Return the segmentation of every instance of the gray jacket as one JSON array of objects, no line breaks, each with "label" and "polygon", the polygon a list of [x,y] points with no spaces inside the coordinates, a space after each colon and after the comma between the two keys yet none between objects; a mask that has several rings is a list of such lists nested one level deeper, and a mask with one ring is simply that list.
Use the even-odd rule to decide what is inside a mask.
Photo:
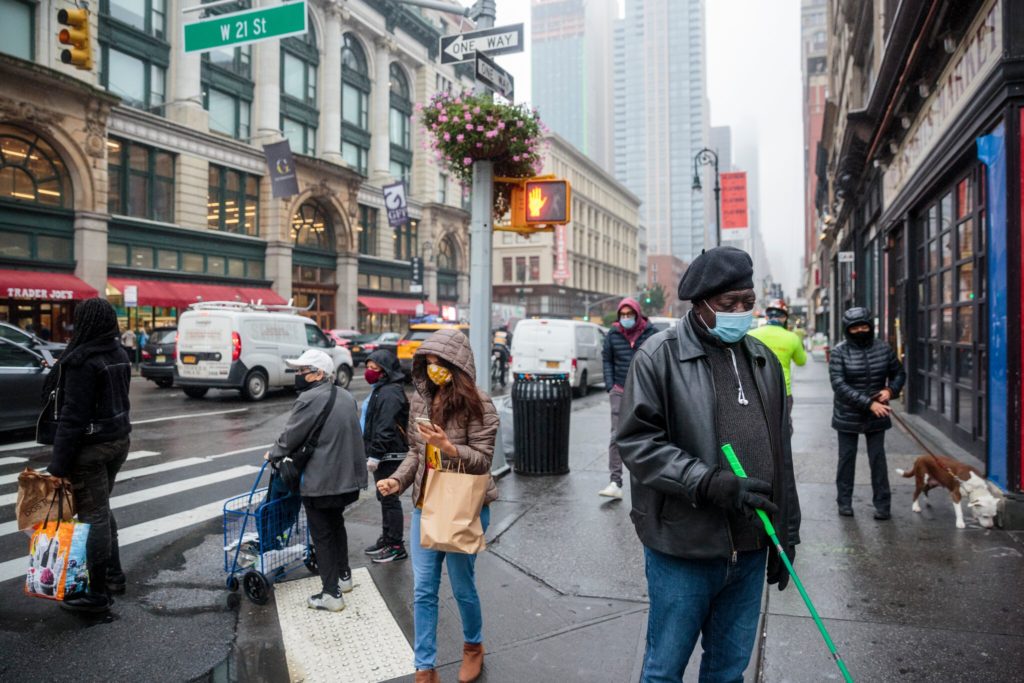
[{"label": "gray jacket", "polygon": [[[357,405],[350,393],[339,387],[334,405],[324,424],[316,450],[303,471],[300,492],[305,498],[343,494],[367,487],[366,461]],[[312,430],[314,424],[330,397],[331,383],[325,381],[299,394],[283,430],[271,451],[271,461],[280,460],[300,448]]]}]

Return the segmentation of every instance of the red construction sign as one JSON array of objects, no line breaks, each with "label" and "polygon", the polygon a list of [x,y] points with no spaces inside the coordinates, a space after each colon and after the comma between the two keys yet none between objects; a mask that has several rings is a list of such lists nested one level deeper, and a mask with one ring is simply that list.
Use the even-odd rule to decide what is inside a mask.
[{"label": "red construction sign", "polygon": [[722,231],[749,229],[748,212],[747,185],[747,172],[728,172],[720,174]]}]

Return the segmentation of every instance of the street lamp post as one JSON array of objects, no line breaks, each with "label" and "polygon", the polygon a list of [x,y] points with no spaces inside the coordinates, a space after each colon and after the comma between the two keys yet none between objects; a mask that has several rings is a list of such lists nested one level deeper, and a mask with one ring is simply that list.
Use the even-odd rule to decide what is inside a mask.
[{"label": "street lamp post", "polygon": [[715,197],[716,219],[716,247],[721,245],[720,191],[719,174],[719,160],[716,152],[708,148],[703,148],[694,156],[694,175],[692,189],[699,192],[702,188],[699,170],[700,166],[708,165],[713,166],[715,182],[714,189]]}]

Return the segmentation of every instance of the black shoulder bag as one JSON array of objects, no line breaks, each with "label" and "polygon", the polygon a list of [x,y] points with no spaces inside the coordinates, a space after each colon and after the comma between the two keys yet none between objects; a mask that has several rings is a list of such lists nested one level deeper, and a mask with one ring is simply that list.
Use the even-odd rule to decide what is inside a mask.
[{"label": "black shoulder bag", "polygon": [[303,444],[298,449],[281,460],[276,467],[283,484],[293,493],[299,493],[302,473],[316,449],[318,445],[320,434],[328,416],[334,405],[338,387],[332,383],[329,399],[319,415],[310,433]]}]

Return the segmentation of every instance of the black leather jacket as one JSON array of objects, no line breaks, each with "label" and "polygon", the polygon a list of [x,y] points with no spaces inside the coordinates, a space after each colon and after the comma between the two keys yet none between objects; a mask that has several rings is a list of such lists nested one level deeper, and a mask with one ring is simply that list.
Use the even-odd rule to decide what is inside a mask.
[{"label": "black leather jacket", "polygon": [[898,397],[906,381],[906,374],[897,356],[887,342],[876,338],[868,346],[860,346],[848,340],[837,345],[830,355],[829,371],[834,397],[832,427],[838,431],[860,433],[867,433],[889,429],[892,425],[890,417],[877,418],[871,413],[869,408],[876,394],[884,388],[889,388],[894,398]]},{"label": "black leather jacket", "polygon": [[[685,559],[729,559],[735,551],[725,510],[699,502],[698,488],[704,475],[718,466],[728,469],[715,428],[716,394],[711,367],[688,315],[671,328],[654,336],[637,352],[627,378],[617,439],[623,462],[630,472],[632,507],[630,515],[640,540],[649,548]],[[793,469],[785,385],[781,367],[773,352],[749,335],[738,345],[752,361],[755,382],[767,414],[774,468],[773,499],[780,511],[772,520],[784,547],[799,544],[800,510]]]}]

